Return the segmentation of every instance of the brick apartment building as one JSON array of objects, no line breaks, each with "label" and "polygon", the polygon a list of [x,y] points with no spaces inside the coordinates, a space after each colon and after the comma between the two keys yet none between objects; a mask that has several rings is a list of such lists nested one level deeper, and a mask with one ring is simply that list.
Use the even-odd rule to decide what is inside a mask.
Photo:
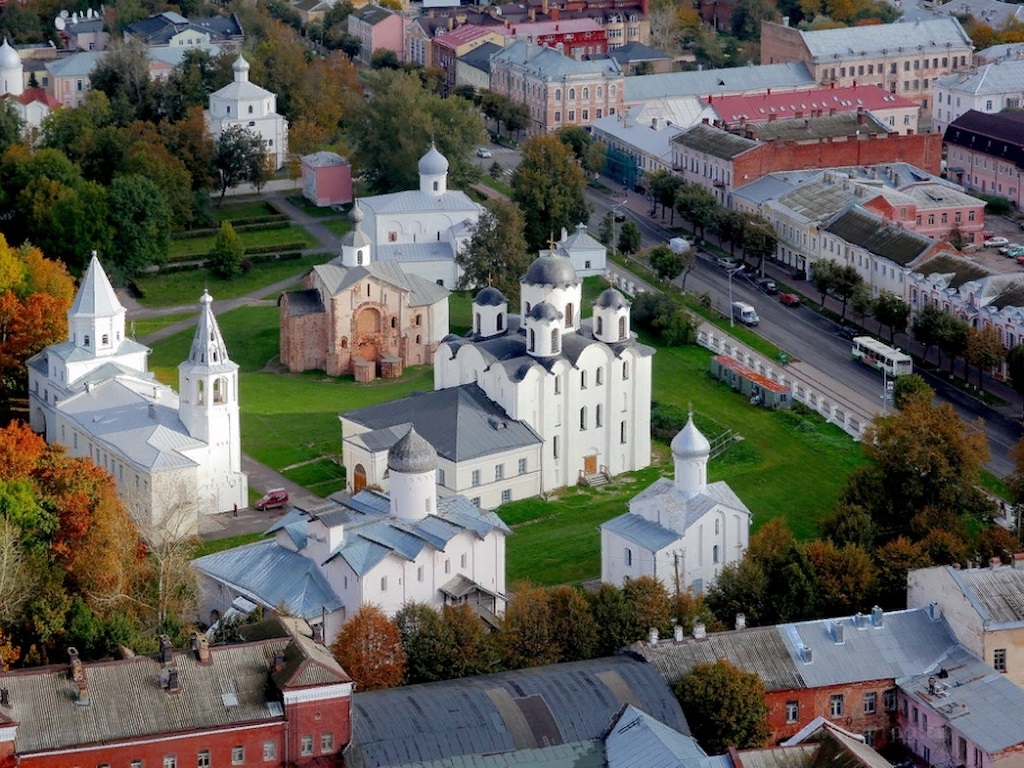
[{"label": "brick apartment building", "polygon": [[777,171],[872,165],[903,161],[935,175],[939,172],[941,160],[941,138],[936,134],[903,135],[892,133],[878,119],[867,113],[860,111],[798,120],[771,120],[746,124],[735,134],[713,126],[706,120],[677,135],[673,140],[673,168],[684,181],[700,184],[712,191],[723,205],[730,206],[731,191]]},{"label": "brick apartment building", "polygon": [[83,664],[74,648],[69,650],[69,664],[0,673],[0,760],[27,768],[73,768],[90,764],[107,768],[208,768],[212,766],[324,766],[339,763],[341,751],[350,741],[350,701],[353,683],[325,646],[315,641],[302,620],[274,618],[248,628],[253,641],[210,648],[203,635],[196,638],[189,652],[174,651],[164,637],[159,655]]},{"label": "brick apartment building", "polygon": [[945,131],[944,140],[947,150],[948,177],[968,189],[986,194],[1004,196],[1019,208],[1024,202],[1024,112],[1012,111],[992,115],[972,110],[955,119]]}]

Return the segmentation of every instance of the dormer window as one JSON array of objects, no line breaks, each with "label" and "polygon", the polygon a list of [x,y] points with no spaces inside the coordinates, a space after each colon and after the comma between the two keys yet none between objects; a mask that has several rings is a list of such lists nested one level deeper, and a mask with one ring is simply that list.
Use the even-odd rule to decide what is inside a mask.
[{"label": "dormer window", "polygon": [[89,335],[85,335],[84,338],[83,346],[88,347],[90,346],[90,339]]},{"label": "dormer window", "polygon": [[254,113],[254,109],[252,105],[249,105],[248,108],[248,114],[252,114]]}]

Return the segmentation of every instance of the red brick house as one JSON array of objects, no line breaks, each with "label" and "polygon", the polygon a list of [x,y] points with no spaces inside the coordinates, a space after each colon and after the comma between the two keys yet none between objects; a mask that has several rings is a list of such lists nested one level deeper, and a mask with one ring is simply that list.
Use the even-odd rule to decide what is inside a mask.
[{"label": "red brick house", "polygon": [[209,768],[213,766],[325,766],[340,763],[341,751],[350,740],[350,701],[353,683],[325,646],[314,640],[307,624],[297,619],[272,619],[247,629],[258,640],[210,648],[203,634],[195,637],[190,651],[175,651],[164,637],[158,655],[84,664],[74,649],[69,649],[69,664],[0,673],[0,758],[5,764],[33,768],[75,768],[82,765],[115,768]]}]

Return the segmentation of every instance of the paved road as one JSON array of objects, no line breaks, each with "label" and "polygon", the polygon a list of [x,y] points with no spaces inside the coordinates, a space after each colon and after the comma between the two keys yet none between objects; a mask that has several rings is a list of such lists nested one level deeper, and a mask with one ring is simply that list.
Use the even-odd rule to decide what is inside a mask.
[{"label": "paved road", "polygon": [[[796,359],[824,372],[832,372],[866,401],[874,402],[878,411],[882,409],[882,380],[874,371],[854,363],[850,357],[850,343],[836,335],[837,325],[806,307],[792,309],[759,291],[747,280],[737,276],[732,280],[732,300],[746,301],[755,306],[762,320],[756,331]],[[946,383],[943,378],[927,371],[921,371],[941,400],[951,403],[962,419],[972,422],[980,419],[988,440],[991,457],[986,467],[1001,478],[1011,474],[1014,468],[1008,452],[1021,438],[1020,399],[1005,386],[999,393],[1011,404],[999,412]],[[587,190],[588,201],[595,207],[591,222],[594,232],[605,214],[614,208],[623,212],[640,226],[644,246],[665,242],[674,234],[661,219],[649,216],[647,202],[641,195],[617,189],[608,194]],[[726,314],[729,306],[729,282],[726,272],[715,265],[711,257],[703,253],[687,279],[686,288],[693,293],[708,292],[712,298],[712,305]],[[768,265],[765,274],[779,280],[791,280],[780,267]],[[812,286],[804,282],[799,288],[807,295],[815,295]],[[897,338],[897,343],[906,347],[912,342],[906,336]],[[990,381],[986,388],[996,387],[996,383]]]}]

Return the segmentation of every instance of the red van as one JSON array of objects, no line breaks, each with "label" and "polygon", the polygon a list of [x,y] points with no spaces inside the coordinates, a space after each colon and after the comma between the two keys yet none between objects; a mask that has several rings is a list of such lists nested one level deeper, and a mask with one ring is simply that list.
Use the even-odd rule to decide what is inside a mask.
[{"label": "red van", "polygon": [[283,507],[289,503],[289,495],[286,489],[280,488],[269,490],[256,504],[256,510],[261,511]]}]

